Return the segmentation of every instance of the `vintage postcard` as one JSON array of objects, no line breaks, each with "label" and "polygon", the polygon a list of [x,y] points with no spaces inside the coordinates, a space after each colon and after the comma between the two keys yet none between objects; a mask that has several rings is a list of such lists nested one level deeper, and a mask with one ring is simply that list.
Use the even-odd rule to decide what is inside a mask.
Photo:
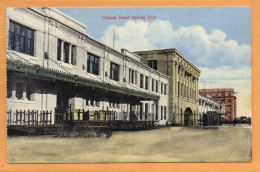
[{"label": "vintage postcard", "polygon": [[45,7],[43,8],[6,8],[6,33],[7,99],[7,131],[8,163],[96,163],[139,162],[248,162],[252,161],[251,117],[252,113],[251,102],[252,91],[251,82],[251,7],[155,7],[83,8],[63,8]]}]

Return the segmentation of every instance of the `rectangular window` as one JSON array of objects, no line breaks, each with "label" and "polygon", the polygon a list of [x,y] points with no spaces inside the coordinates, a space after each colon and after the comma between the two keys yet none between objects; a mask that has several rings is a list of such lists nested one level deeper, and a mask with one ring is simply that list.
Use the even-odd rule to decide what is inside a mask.
[{"label": "rectangular window", "polygon": [[95,75],[99,75],[99,57],[89,53],[88,56],[88,60],[87,62],[88,66],[88,70],[87,68],[88,73],[95,74]]},{"label": "rectangular window", "polygon": [[167,85],[165,83],[164,88],[164,94],[167,95]]},{"label": "rectangular window", "polygon": [[64,42],[63,56],[65,56],[63,58],[65,63],[69,63],[69,50],[70,44],[66,42]]},{"label": "rectangular window", "polygon": [[110,79],[117,81],[119,81],[119,65],[111,62],[110,71]]},{"label": "rectangular window", "polygon": [[155,114],[156,112],[155,116],[155,120],[158,120],[158,105],[155,106],[156,109]]},{"label": "rectangular window", "polygon": [[143,88],[143,76],[144,78],[143,74],[140,74],[140,88]]},{"label": "rectangular window", "polygon": [[8,45],[9,49],[13,50],[26,54],[33,56],[34,54],[34,30],[31,29],[25,26],[24,26],[12,21],[10,21],[9,24],[9,40]]},{"label": "rectangular window", "polygon": [[165,105],[164,107],[164,120],[166,120],[167,113],[167,109]]},{"label": "rectangular window", "polygon": [[154,79],[152,79],[152,91],[154,91]]},{"label": "rectangular window", "polygon": [[135,84],[137,84],[137,72],[131,69],[129,69],[129,82]]},{"label": "rectangular window", "polygon": [[161,120],[163,120],[163,106],[161,106]]},{"label": "rectangular window", "polygon": [[131,83],[134,83],[135,77],[134,79],[135,73],[134,69],[133,71],[132,69],[132,74]]},{"label": "rectangular window", "polygon": [[145,78],[145,89],[148,90],[149,79],[146,75]]},{"label": "rectangular window", "polygon": [[145,103],[145,120],[147,120],[148,112],[148,103]]},{"label": "rectangular window", "polygon": [[144,104],[140,103],[140,120],[142,120],[143,112],[143,105]]},{"label": "rectangular window", "polygon": [[135,79],[134,83],[137,84],[137,71],[135,71]]},{"label": "rectangular window", "polygon": [[57,50],[57,60],[60,61],[61,61],[61,54],[62,44],[62,40],[58,39]]},{"label": "rectangular window", "polygon": [[21,99],[23,96],[23,85],[21,83],[17,83],[16,86],[16,97],[17,99]]},{"label": "rectangular window", "polygon": [[26,96],[28,100],[33,100],[33,96],[34,90],[33,86],[30,84],[28,84],[26,88]]},{"label": "rectangular window", "polygon": [[12,95],[12,84],[8,78],[7,83],[7,98],[10,98]]},{"label": "rectangular window", "polygon": [[131,78],[132,72],[132,71],[133,70],[129,69],[129,81],[131,84],[132,80],[131,82],[132,76]]},{"label": "rectangular window", "polygon": [[148,60],[148,66],[155,70],[157,70],[157,60]]},{"label": "rectangular window", "polygon": [[163,94],[163,83],[161,83],[161,94]]},{"label": "rectangular window", "polygon": [[76,60],[77,50],[75,45],[72,45],[71,50],[71,61],[72,65],[76,65]]},{"label": "rectangular window", "polygon": [[159,84],[157,80],[156,81],[156,91],[158,94],[158,84]]}]

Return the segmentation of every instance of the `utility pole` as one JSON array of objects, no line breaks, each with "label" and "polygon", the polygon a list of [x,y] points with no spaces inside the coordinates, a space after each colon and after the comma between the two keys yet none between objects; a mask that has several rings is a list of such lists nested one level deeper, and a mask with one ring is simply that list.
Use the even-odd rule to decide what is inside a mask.
[{"label": "utility pole", "polygon": [[113,48],[114,50],[115,40],[115,27],[113,30]]}]

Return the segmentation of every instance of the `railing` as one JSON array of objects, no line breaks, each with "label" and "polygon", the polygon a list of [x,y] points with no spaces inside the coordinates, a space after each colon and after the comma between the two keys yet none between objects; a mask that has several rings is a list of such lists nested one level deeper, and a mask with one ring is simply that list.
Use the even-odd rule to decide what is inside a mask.
[{"label": "railing", "polygon": [[13,114],[11,109],[8,111],[7,112],[7,125],[52,125],[52,111],[40,111],[40,112],[37,110],[16,110]]}]

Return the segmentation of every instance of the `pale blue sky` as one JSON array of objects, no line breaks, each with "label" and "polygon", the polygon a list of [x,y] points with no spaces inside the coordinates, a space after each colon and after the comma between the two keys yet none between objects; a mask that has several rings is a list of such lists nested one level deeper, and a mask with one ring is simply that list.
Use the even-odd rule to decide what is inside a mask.
[{"label": "pale blue sky", "polygon": [[[152,7],[146,8],[142,7],[136,8],[58,8],[59,10],[85,24],[88,26],[87,31],[88,34],[97,39],[100,40],[105,30],[109,25],[114,24],[122,25],[128,20],[102,20],[103,15],[107,16],[130,15],[153,15],[157,16],[157,19],[164,20],[168,20],[176,28],[183,26],[200,25],[204,27],[208,32],[213,29],[217,28],[221,30],[227,34],[227,39],[232,39],[237,40],[239,44],[245,43],[251,45],[251,8],[247,7],[202,7],[198,8],[192,7]],[[146,20],[146,22],[151,22],[154,20]]]},{"label": "pale blue sky", "polygon": [[[132,51],[171,48],[176,48],[201,70],[200,81],[200,88],[234,88],[237,93],[238,101],[238,116],[242,115],[251,116],[251,16],[251,8],[247,7],[202,7],[198,8],[190,7],[149,7],[144,8],[142,7],[138,8],[57,8],[66,14],[87,25],[86,33],[112,47],[113,30],[116,30],[115,49],[126,48]],[[117,15],[126,16],[148,16],[146,15],[156,16],[156,20],[103,20],[102,16],[119,16]],[[247,99],[247,103],[243,102]]]}]

